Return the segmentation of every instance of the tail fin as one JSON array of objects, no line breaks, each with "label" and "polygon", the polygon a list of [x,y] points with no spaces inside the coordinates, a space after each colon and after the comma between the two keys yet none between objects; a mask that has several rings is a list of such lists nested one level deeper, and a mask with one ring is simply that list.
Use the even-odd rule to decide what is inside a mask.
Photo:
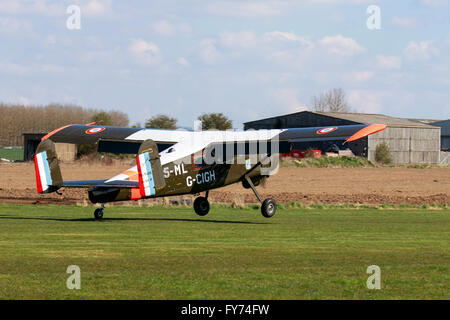
[{"label": "tail fin", "polygon": [[43,140],[38,146],[36,153],[34,157],[35,162],[36,180],[37,189],[38,193],[49,193],[57,191],[63,184],[61,173],[59,166],[54,144],[50,139]]},{"label": "tail fin", "polygon": [[160,160],[159,157],[159,153],[157,145],[154,141],[149,139],[143,142],[140,147],[139,152],[137,156],[137,166],[138,170],[139,184],[141,196],[151,196],[156,194],[156,189],[160,188],[165,186],[165,181]]}]

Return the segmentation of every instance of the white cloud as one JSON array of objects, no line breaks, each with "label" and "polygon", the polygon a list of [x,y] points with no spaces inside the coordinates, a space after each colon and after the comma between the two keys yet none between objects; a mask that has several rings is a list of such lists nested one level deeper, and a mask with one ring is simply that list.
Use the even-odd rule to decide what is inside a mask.
[{"label": "white cloud", "polygon": [[166,36],[170,36],[174,35],[176,31],[176,27],[167,21],[165,20],[161,20],[152,24],[152,29],[156,34]]},{"label": "white cloud", "polygon": [[395,26],[402,28],[408,29],[416,27],[417,23],[417,22],[414,18],[402,17],[394,17],[392,20],[392,24]]},{"label": "white cloud", "polygon": [[422,0],[422,4],[423,3],[427,5],[433,6],[448,5],[450,2],[449,0]]},{"label": "white cloud", "polygon": [[28,33],[32,30],[32,26],[29,22],[12,18],[4,18],[0,17],[0,33],[7,34],[11,34],[19,32],[23,32]]},{"label": "white cloud", "polygon": [[160,36],[173,36],[181,34],[185,34],[183,35],[189,34],[193,31],[189,24],[185,23],[173,23],[166,20],[159,20],[152,24],[151,28],[152,28],[153,33]]},{"label": "white cloud", "polygon": [[191,66],[188,60],[183,57],[181,57],[177,59],[177,63],[182,66],[185,67],[189,67]]},{"label": "white cloud", "polygon": [[23,12],[24,8],[23,6],[20,2],[11,0],[12,1],[1,1],[0,4],[0,13],[7,14],[15,14]]},{"label": "white cloud", "polygon": [[307,110],[307,107],[302,103],[298,100],[297,94],[297,90],[288,88],[281,88],[283,89],[278,89],[273,92],[273,96],[278,102],[282,104],[282,108],[286,110],[286,112],[295,112],[300,111]]},{"label": "white cloud", "polygon": [[330,36],[322,38],[319,42],[329,53],[344,56],[351,56],[359,54],[365,51],[365,48],[357,43],[354,39],[345,37],[339,34],[333,37]]},{"label": "white cloud", "polygon": [[0,61],[0,68],[4,73],[14,75],[25,77],[36,74],[55,74],[62,75],[68,72],[72,72],[74,68],[65,67],[60,65],[40,63],[41,64],[20,64],[14,63],[7,61]]},{"label": "white cloud", "polygon": [[161,61],[162,55],[160,49],[157,45],[152,42],[147,42],[141,39],[136,39],[131,41],[132,42],[129,48],[130,53],[134,56],[139,63],[145,65],[149,66],[157,64]]},{"label": "white cloud", "polygon": [[411,41],[403,51],[404,56],[407,61],[412,62],[427,61],[434,57],[438,57],[440,53],[439,49],[434,46],[432,41],[428,41],[418,42]]},{"label": "white cloud", "polygon": [[383,69],[393,70],[396,69],[400,69],[402,65],[402,61],[400,57],[392,56],[377,55],[376,58],[378,66]]},{"label": "white cloud", "polygon": [[258,41],[257,37],[254,32],[248,31],[243,31],[235,33],[229,32],[223,32],[220,36],[220,41],[223,46],[228,47],[249,47],[253,46],[258,43],[256,42]]},{"label": "white cloud", "polygon": [[82,15],[93,16],[100,16],[112,13],[111,0],[90,0],[85,4],[81,6],[81,13]]},{"label": "white cloud", "polygon": [[292,32],[288,32],[272,31],[273,32],[268,32],[263,35],[264,42],[280,41],[293,42],[297,42],[303,45],[312,46],[313,44],[309,39],[309,38],[297,35],[296,34]]},{"label": "white cloud", "polygon": [[6,1],[0,1],[0,13],[5,14],[35,14],[44,15],[48,16],[61,15],[65,14],[65,8],[63,3],[57,3],[47,0],[30,0],[26,2],[18,0],[10,0]]},{"label": "white cloud", "polygon": [[355,71],[353,72],[347,73],[343,75],[343,79],[348,82],[353,83],[358,82],[362,82],[366,81],[370,79],[374,76],[374,72],[370,71]]},{"label": "white cloud", "polygon": [[293,8],[302,4],[313,5],[327,5],[340,4],[355,5],[373,3],[375,0],[270,0],[262,1],[248,0],[244,1],[240,0],[229,0],[227,1],[217,1],[210,3],[206,6],[206,10],[208,13],[222,16],[227,16],[243,18],[255,18],[268,17],[286,14]]},{"label": "white cloud", "polygon": [[206,6],[206,10],[210,13],[217,15],[250,18],[254,18],[278,15],[285,11],[286,3],[282,1],[268,1],[264,2],[260,1],[219,1],[217,2],[211,3]]},{"label": "white cloud", "polygon": [[348,98],[349,104],[359,112],[368,113],[378,113],[382,112],[383,108],[383,100],[385,96],[385,93],[377,91],[365,90],[350,90],[348,93]]},{"label": "white cloud", "polygon": [[220,54],[216,47],[216,41],[212,39],[206,38],[208,39],[203,39],[200,43],[200,49],[199,53],[201,58],[205,63],[210,64],[215,64],[219,58]]}]

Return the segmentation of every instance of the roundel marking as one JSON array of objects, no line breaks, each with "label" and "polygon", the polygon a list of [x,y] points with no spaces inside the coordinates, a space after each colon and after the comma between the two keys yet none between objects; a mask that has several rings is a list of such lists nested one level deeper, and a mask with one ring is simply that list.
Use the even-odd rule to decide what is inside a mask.
[{"label": "roundel marking", "polygon": [[85,131],[86,134],[95,134],[103,131],[106,129],[103,127],[93,127],[95,128],[91,128]]},{"label": "roundel marking", "polygon": [[317,131],[317,134],[326,134],[334,131],[338,129],[338,127],[330,127],[322,129],[321,129]]}]

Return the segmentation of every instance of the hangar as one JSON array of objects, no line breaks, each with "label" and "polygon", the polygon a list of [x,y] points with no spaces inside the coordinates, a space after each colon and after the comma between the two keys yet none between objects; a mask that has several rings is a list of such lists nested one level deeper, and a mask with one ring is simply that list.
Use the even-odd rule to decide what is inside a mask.
[{"label": "hangar", "polygon": [[431,125],[441,127],[441,150],[444,151],[450,151],[450,119],[443,121],[435,122]]},{"label": "hangar", "polygon": [[[384,142],[388,144],[390,148],[394,164],[418,164],[422,163],[433,164],[439,164],[440,160],[441,128],[422,121],[411,119],[397,118],[379,114],[302,111],[300,112],[263,119],[244,123],[244,130],[255,129],[273,129],[330,126],[382,123],[388,126],[386,130],[376,133],[358,141],[350,143],[346,147],[350,148],[355,155],[366,157],[371,161],[375,161],[375,150],[377,145]],[[343,148],[342,141],[328,141],[327,144],[317,145],[313,142],[305,143],[293,146],[297,149],[308,148],[317,148],[324,151],[334,145]]]}]

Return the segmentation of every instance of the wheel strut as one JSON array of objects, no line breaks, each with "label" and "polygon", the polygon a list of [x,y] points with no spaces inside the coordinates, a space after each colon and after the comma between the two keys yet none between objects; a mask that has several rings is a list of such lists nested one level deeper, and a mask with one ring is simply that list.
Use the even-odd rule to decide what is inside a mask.
[{"label": "wheel strut", "polygon": [[269,218],[273,216],[275,214],[276,210],[276,202],[275,200],[270,198],[266,199],[263,201],[261,196],[260,195],[257,191],[251,179],[246,175],[244,177],[257,198],[261,204],[261,212],[264,217]]},{"label": "wheel strut", "polygon": [[262,204],[263,203],[263,199],[262,198],[256,189],[251,179],[246,175],[244,177],[252,190],[260,203]]}]

